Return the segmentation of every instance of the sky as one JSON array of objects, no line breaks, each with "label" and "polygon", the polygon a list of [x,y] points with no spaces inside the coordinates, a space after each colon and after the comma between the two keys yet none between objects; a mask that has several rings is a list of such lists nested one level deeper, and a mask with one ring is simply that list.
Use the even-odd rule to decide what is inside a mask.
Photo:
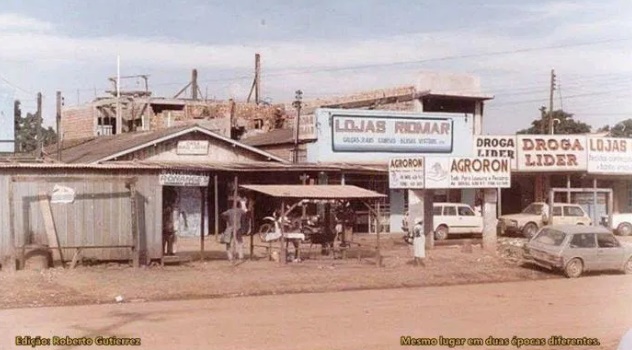
[{"label": "sky", "polygon": [[[495,97],[485,105],[484,134],[510,134],[527,127],[539,114],[539,106],[548,106],[550,71],[555,69],[557,86],[554,96],[554,109],[562,108],[595,128],[632,117],[632,0],[582,1],[414,0],[226,1],[192,0],[168,1],[160,0],[3,0],[0,9],[0,100],[20,99],[26,112],[35,110],[37,91],[43,94],[45,123],[53,125],[56,90],[62,91],[67,106],[88,102],[113,87],[107,78],[115,76],[117,55],[121,61],[121,75],[149,74],[150,89],[158,96],[172,96],[189,82],[192,68],[198,68],[201,91],[210,98],[246,100],[252,82],[255,52],[262,56],[262,97],[272,103],[291,101],[296,89],[302,89],[305,99],[322,98],[360,91],[415,84],[418,76],[424,71],[470,74],[479,77],[483,92]],[[125,79],[122,88],[143,89],[142,80]]]}]

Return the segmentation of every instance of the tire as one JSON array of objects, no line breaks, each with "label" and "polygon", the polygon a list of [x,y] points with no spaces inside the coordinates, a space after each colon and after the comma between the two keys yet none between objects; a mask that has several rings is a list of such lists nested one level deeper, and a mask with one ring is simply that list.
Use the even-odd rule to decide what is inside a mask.
[{"label": "tire", "polygon": [[264,242],[267,234],[272,231],[273,227],[270,223],[265,223],[260,226],[258,234],[261,241]]},{"label": "tire", "polygon": [[625,223],[621,223],[617,228],[617,233],[622,236],[630,236],[628,235],[632,234],[632,226],[630,223],[624,222]]},{"label": "tire", "polygon": [[449,234],[449,230],[447,226],[443,225],[440,225],[435,232],[435,240],[443,240],[447,239]]},{"label": "tire", "polygon": [[564,271],[565,275],[569,278],[575,278],[580,277],[583,271],[583,263],[581,259],[577,258],[572,258],[566,265],[564,269]]},{"label": "tire", "polygon": [[538,229],[537,225],[535,223],[531,222],[525,225],[522,230],[522,233],[526,238],[531,239],[536,233]]},{"label": "tire", "polygon": [[632,274],[632,257],[630,257],[627,261],[625,265],[624,264],[623,272],[626,274]]}]

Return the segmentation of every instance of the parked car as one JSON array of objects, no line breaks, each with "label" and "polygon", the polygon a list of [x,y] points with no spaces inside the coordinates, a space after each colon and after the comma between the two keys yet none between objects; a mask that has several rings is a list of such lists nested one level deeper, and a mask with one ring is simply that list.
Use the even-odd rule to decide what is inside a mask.
[{"label": "parked car", "polygon": [[[548,214],[543,212],[543,208],[545,208],[546,203],[540,202],[534,202],[527,206],[521,213],[505,215],[500,216],[498,222],[498,230],[501,235],[510,232],[520,233],[527,238],[531,238],[539,229],[549,223],[544,221]],[[554,203],[552,213],[552,223],[558,225],[592,225],[592,221],[580,205],[567,203]]]},{"label": "parked car", "polygon": [[[436,240],[442,240],[447,239],[450,234],[480,234],[483,230],[483,218],[475,213],[470,205],[462,203],[433,203],[433,218],[435,237]],[[402,230],[408,234],[408,213],[406,213],[402,223]]]},{"label": "parked car", "polygon": [[632,246],[621,244],[612,232],[606,228],[598,226],[561,225],[550,225],[542,228],[524,247],[524,254],[525,260],[546,268],[562,270],[568,278],[577,278],[585,271],[619,270],[627,274],[632,274]]},{"label": "parked car", "polygon": [[608,215],[602,216],[601,221],[602,225],[614,230],[614,232],[622,236],[627,236],[632,234],[632,213],[613,213],[612,216],[612,223],[610,223]]}]

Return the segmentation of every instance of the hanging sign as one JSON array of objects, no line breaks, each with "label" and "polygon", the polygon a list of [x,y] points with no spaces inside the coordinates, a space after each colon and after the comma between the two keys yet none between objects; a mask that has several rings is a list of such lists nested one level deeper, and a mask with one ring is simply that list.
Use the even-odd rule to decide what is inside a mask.
[{"label": "hanging sign", "polygon": [[587,169],[587,144],[586,137],[582,135],[517,135],[518,162],[517,169],[520,171],[586,171]]},{"label": "hanging sign", "polygon": [[511,159],[511,167],[514,171],[517,167],[516,144],[516,136],[474,136],[474,157],[501,158],[507,158]]},{"label": "hanging sign", "polygon": [[69,204],[74,202],[75,197],[75,193],[74,189],[65,186],[55,185],[51,194],[51,203],[56,204]]},{"label": "hanging sign", "polygon": [[426,157],[425,181],[425,188],[430,189],[473,188],[511,188],[511,159],[507,158],[471,158],[449,157]]},{"label": "hanging sign", "polygon": [[160,185],[165,186],[183,186],[204,187],[208,186],[209,182],[209,176],[203,175],[184,174],[178,173],[165,173],[159,175],[159,181]]},{"label": "hanging sign", "polygon": [[207,155],[209,147],[209,141],[205,140],[187,140],[185,141],[178,141],[177,146],[176,153],[179,155]]},{"label": "hanging sign", "polygon": [[405,157],[403,158],[394,158],[389,161],[389,188],[394,189],[424,189],[424,157]]},{"label": "hanging sign", "polygon": [[618,138],[588,137],[588,172],[600,174],[632,174],[632,139]]},{"label": "hanging sign", "polygon": [[451,119],[443,118],[431,118],[415,117],[407,118],[362,116],[332,115],[332,146],[334,152],[376,152],[399,153],[451,153],[453,148],[453,123]]}]

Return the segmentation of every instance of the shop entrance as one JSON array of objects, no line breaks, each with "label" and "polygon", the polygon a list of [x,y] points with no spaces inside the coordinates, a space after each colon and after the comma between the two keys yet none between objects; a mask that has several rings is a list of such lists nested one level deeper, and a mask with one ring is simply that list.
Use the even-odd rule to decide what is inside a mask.
[{"label": "shop entrance", "polygon": [[[556,203],[565,202],[557,199],[566,198],[568,203],[575,203],[581,206],[591,219],[594,225],[599,225],[602,221],[602,217],[607,216],[610,223],[613,210],[613,190],[609,188],[551,188],[549,195],[549,207],[553,208],[554,198]],[[553,214],[549,212],[549,217],[553,219]]]}]

